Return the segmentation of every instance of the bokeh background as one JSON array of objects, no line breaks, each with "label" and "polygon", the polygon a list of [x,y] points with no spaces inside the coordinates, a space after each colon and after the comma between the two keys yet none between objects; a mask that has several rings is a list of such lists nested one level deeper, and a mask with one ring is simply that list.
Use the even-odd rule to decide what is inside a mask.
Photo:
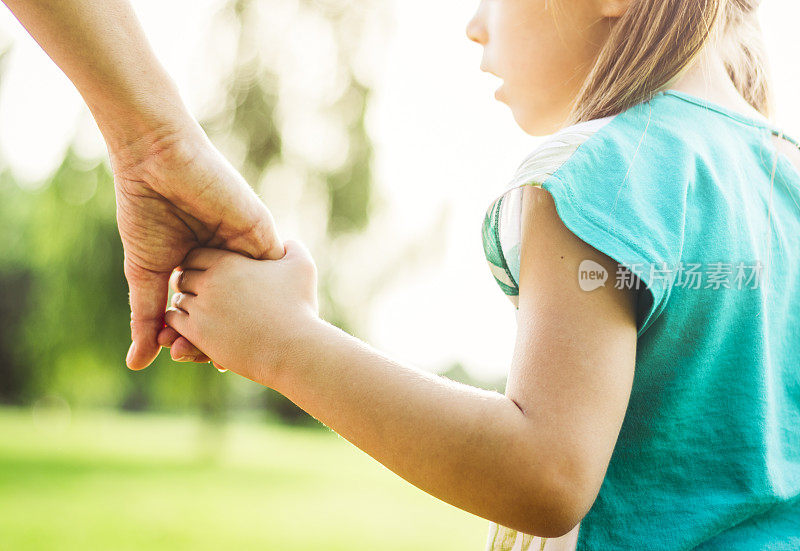
[{"label": "bokeh background", "polygon": [[[174,363],[166,350],[148,370],[133,373],[123,366],[129,342],[127,288],[122,272],[122,251],[115,223],[112,181],[103,140],[76,90],[0,3],[0,549],[219,549],[482,550],[488,522],[440,501],[405,482],[274,391],[204,365]],[[449,0],[134,0],[134,6],[156,51],[210,137],[270,207],[283,238],[299,238],[309,247],[318,265],[321,316],[399,360],[466,383],[503,392],[515,338],[514,308],[497,288],[485,263],[479,229],[487,206],[503,189],[518,163],[540,140],[518,130],[507,107],[492,99],[498,79],[479,71],[481,48],[465,39],[465,26],[478,3]],[[775,119],[790,134],[800,138],[800,50],[795,39],[800,9],[792,0],[768,0],[759,8],[771,59],[777,105]]]}]

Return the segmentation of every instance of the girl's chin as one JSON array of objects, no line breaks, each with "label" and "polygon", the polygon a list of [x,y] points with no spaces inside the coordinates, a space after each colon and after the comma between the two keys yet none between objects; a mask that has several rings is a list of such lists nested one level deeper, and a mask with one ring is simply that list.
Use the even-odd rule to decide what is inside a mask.
[{"label": "girl's chin", "polygon": [[504,89],[505,83],[502,83],[496,90],[494,94],[495,99],[499,101],[503,101],[504,95]]}]

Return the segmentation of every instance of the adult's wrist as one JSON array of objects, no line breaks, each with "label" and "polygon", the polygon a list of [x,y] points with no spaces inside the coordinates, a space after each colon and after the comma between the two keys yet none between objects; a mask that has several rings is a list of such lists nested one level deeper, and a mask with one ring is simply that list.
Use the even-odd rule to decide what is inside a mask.
[{"label": "adult's wrist", "polygon": [[147,143],[157,143],[167,137],[186,133],[198,125],[186,107],[177,91],[165,87],[159,91],[141,92],[126,100],[118,100],[112,104],[89,104],[90,109],[111,153],[139,147]]},{"label": "adult's wrist", "polygon": [[183,167],[190,162],[196,162],[201,153],[213,147],[199,124],[182,104],[171,106],[163,104],[158,109],[140,109],[132,108],[105,124],[97,123],[106,142],[114,173],[123,180],[142,181],[154,186],[154,190],[174,179],[176,169]]}]

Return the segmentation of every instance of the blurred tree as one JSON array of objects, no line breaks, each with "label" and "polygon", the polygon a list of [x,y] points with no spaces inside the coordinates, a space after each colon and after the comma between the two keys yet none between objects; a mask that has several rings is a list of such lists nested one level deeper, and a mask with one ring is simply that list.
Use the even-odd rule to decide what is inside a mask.
[{"label": "blurred tree", "polygon": [[[27,378],[23,360],[20,356],[17,344],[20,338],[20,329],[23,313],[27,310],[32,274],[25,266],[23,248],[18,230],[22,224],[24,204],[14,192],[16,188],[12,175],[4,166],[0,165],[0,225],[0,403],[19,403],[28,390]],[[0,53],[0,83],[1,83],[9,48],[5,47]]]},{"label": "blurred tree", "polygon": [[[341,0],[283,0],[277,1],[231,0],[224,5],[216,19],[216,37],[209,40],[214,49],[232,52],[221,65],[230,68],[221,77],[223,95],[210,102],[213,106],[201,124],[257,190],[269,197],[285,194],[287,185],[301,186],[299,196],[307,211],[315,208],[308,204],[318,202],[327,216],[324,225],[309,217],[306,221],[317,232],[314,241],[329,249],[366,229],[371,212],[373,148],[365,127],[365,116],[370,87],[356,77],[358,46],[367,26],[375,21],[367,17],[374,8],[368,0],[355,4]],[[321,312],[326,319],[349,332],[356,332],[351,305],[343,306],[333,280],[327,278],[326,258],[319,259]],[[285,35],[270,36],[270,30],[276,28],[274,19],[280,19],[289,30]],[[297,177],[290,181],[281,177],[281,168],[293,171]],[[284,146],[284,133],[291,134],[288,152]],[[296,64],[304,56],[312,60],[308,65]],[[309,84],[315,88],[311,92],[301,84]],[[220,47],[229,40],[233,47]],[[282,212],[273,208],[276,218]]]},{"label": "blurred tree", "polygon": [[[3,172],[0,205],[2,220],[0,254],[0,375],[3,380],[0,400],[30,400],[45,393],[56,393],[77,404],[168,409],[199,407],[208,419],[224,419],[229,389],[243,386],[209,367],[192,368],[173,362],[163,352],[149,370],[137,374],[124,369],[121,358],[129,340],[127,290],[122,271],[122,252],[115,223],[112,179],[107,162],[83,159],[70,147],[57,171],[34,190],[15,186],[11,173]],[[288,2],[295,9],[285,13],[292,21],[314,21],[311,28],[332,39],[321,48],[338,53],[316,64],[318,71],[332,76],[329,94],[292,103],[280,97],[282,81],[302,78],[309,65],[294,65],[273,53],[282,50],[299,57],[310,42],[292,41],[284,48],[285,35],[266,39],[262,25],[268,25],[270,9],[281,10],[287,2],[259,3],[247,0],[225,1],[208,45],[216,50],[232,43],[223,71],[202,74],[203,80],[219,78],[221,95],[200,122],[250,183],[278,194],[286,191],[282,180],[267,176],[270,168],[292,165],[301,175],[305,188],[301,197],[304,204],[320,203],[326,208],[326,219],[308,218],[306,223],[325,232],[325,241],[334,241],[344,234],[364,231],[369,215],[372,149],[363,122],[369,87],[355,78],[350,44],[358,41],[363,20],[346,15],[357,10],[342,2]],[[346,153],[334,162],[306,157],[296,147],[285,156],[283,135],[289,131],[297,136],[302,128],[310,131],[299,140],[322,152],[329,148]],[[326,317],[351,332],[348,311],[323,279],[320,295]],[[283,419],[301,418],[306,414],[271,391],[249,396],[274,410]],[[312,128],[298,123],[297,114],[314,113],[334,126],[334,140],[327,140]]]},{"label": "blurred tree", "polygon": [[20,226],[19,221],[22,217],[22,205],[17,196],[11,193],[15,185],[9,173],[4,170],[0,174],[0,220],[0,403],[18,404],[29,391],[28,378],[24,368],[25,364],[17,345],[21,337],[21,322],[24,314],[28,309],[32,273],[24,264],[20,237],[15,230]]},{"label": "blurred tree", "polygon": [[33,275],[30,284],[29,307],[24,310],[18,348],[25,359],[30,387],[40,394],[47,392],[57,393],[74,403],[114,406],[130,400],[129,394],[146,393],[148,381],[124,369],[119,350],[129,338],[127,290],[122,271],[122,250],[116,228],[112,179],[106,165],[81,159],[69,148],[58,170],[38,189],[31,191],[17,190],[21,200],[27,203],[21,234],[23,255],[20,259]]},{"label": "blurred tree", "polygon": [[[442,236],[444,219],[388,249],[363,246],[378,200],[372,176],[373,150],[365,122],[370,93],[369,58],[375,47],[362,39],[380,25],[378,2],[335,0],[224,0],[207,39],[209,51],[200,56],[202,82],[216,82],[199,119],[214,143],[264,198],[281,230],[287,226],[301,228],[319,268],[320,314],[328,321],[357,336],[363,332],[369,301],[402,271],[438,254],[430,235]],[[139,409],[182,410],[198,407],[213,426],[221,426],[229,408],[265,407],[287,422],[320,424],[281,395],[242,379],[218,374],[212,367],[173,363],[164,351],[149,370],[134,373],[124,368],[123,357],[129,341],[127,288],[122,271],[122,250],[115,222],[112,179],[107,161],[83,158],[70,147],[57,171],[36,189],[21,189],[7,170],[0,174],[0,400],[29,401],[49,392],[64,396],[71,403]]]},{"label": "blurred tree", "polygon": [[[327,247],[335,247],[337,241],[365,230],[370,216],[372,181],[372,147],[363,122],[370,89],[355,76],[353,43],[358,41],[366,24],[362,7],[335,0],[325,1],[280,2],[292,5],[295,11],[287,16],[299,41],[290,42],[284,55],[275,55],[282,37],[262,40],[270,27],[270,19],[279,9],[277,2],[256,2],[252,0],[234,0],[225,4],[216,20],[219,39],[209,41],[217,50],[226,39],[233,42],[232,57],[224,63],[231,69],[222,77],[224,96],[213,101],[214,108],[202,121],[202,125],[213,140],[237,163],[246,179],[265,195],[279,195],[289,185],[302,185],[302,202],[321,202],[327,218],[325,225],[311,219],[306,222],[322,232],[315,237]],[[333,269],[317,258],[320,275],[319,290],[321,315],[348,332],[355,332],[351,304],[344,305],[327,274]],[[290,401],[274,392],[264,392],[264,404],[286,421],[314,424],[318,423]],[[285,152],[282,135],[291,124],[300,125],[304,113],[311,113],[329,124],[327,131],[311,122],[300,146]],[[308,70],[323,75],[313,84],[328,94],[303,96],[304,103],[299,103],[293,94],[280,94],[290,88],[298,73]],[[327,48],[328,57],[318,56],[316,69],[287,64],[286,56],[299,55],[291,47],[312,48]],[[275,168],[291,166],[300,176],[288,184]],[[329,59],[329,67],[319,62]]]}]

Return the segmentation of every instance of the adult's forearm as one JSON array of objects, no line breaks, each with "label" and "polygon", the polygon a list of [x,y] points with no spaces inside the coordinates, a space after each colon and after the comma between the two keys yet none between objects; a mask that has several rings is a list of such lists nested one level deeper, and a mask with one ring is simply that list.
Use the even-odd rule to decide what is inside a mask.
[{"label": "adult's forearm", "polygon": [[172,124],[188,115],[175,85],[155,56],[128,0],[2,0],[32,36],[74,84],[86,102],[110,147],[116,147],[164,124]]},{"label": "adult's forearm", "polygon": [[556,534],[562,527],[558,507],[561,486],[555,478],[556,467],[548,451],[544,431],[532,427],[533,420],[525,415],[511,399],[499,393],[469,386],[414,368],[401,365],[354,337],[320,319],[298,337],[298,345],[271,385],[303,409],[413,485],[442,500],[471,513],[521,531],[538,535]]}]

